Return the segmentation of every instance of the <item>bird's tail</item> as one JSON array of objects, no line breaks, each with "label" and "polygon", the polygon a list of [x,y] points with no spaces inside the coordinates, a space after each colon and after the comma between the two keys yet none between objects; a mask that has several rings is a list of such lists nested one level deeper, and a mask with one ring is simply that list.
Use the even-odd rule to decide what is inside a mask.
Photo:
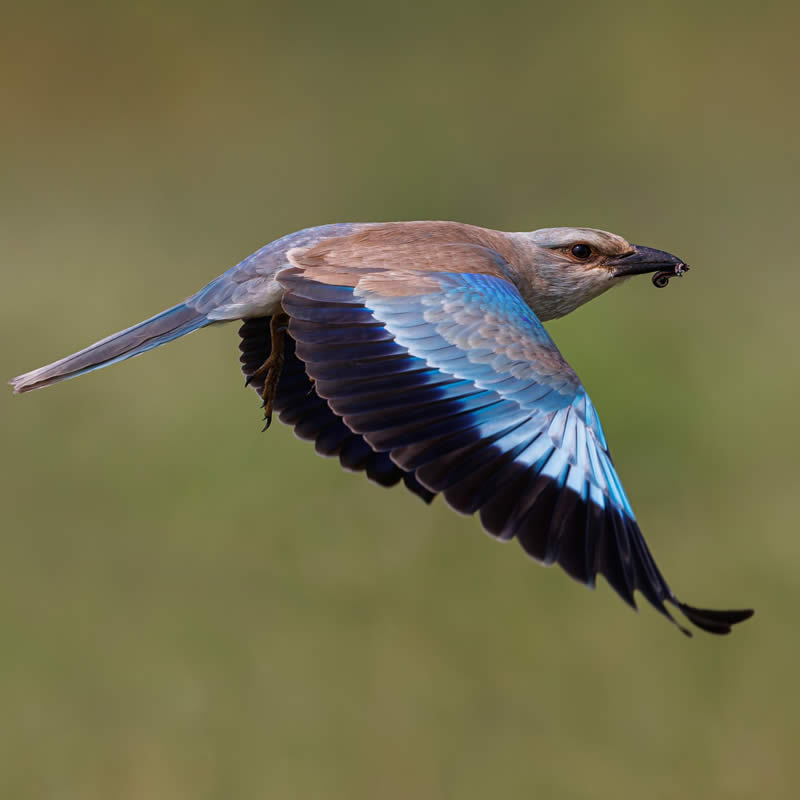
[{"label": "bird's tail", "polygon": [[21,393],[44,387],[138,355],[212,323],[206,315],[184,304],[179,304],[153,317],[99,341],[84,349],[50,364],[14,378],[10,381],[15,393]]}]

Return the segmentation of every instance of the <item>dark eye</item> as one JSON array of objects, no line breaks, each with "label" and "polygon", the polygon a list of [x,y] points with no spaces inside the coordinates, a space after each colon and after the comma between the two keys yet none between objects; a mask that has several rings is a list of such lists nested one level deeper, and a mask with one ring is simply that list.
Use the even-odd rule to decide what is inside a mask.
[{"label": "dark eye", "polygon": [[579,243],[572,246],[571,251],[572,256],[581,260],[586,260],[591,256],[592,252],[591,247],[583,243]]}]

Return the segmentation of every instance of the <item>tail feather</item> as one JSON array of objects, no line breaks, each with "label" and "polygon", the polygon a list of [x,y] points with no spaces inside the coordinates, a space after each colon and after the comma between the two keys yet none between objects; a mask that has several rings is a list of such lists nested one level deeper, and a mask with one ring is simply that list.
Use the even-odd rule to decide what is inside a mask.
[{"label": "tail feather", "polygon": [[10,382],[15,393],[21,393],[44,387],[138,355],[212,323],[205,315],[184,304],[179,304],[153,317],[99,341],[84,349],[50,364],[14,378]]}]

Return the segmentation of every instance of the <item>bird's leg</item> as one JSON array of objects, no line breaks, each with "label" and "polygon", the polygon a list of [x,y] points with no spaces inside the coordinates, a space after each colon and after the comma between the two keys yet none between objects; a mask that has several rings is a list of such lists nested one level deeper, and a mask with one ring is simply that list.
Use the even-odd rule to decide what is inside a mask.
[{"label": "bird's leg", "polygon": [[254,378],[265,374],[264,385],[261,394],[265,425],[264,430],[268,429],[271,423],[274,400],[284,361],[285,338],[289,320],[285,313],[279,312],[270,318],[271,351],[269,356],[263,363],[249,378],[248,383]]}]

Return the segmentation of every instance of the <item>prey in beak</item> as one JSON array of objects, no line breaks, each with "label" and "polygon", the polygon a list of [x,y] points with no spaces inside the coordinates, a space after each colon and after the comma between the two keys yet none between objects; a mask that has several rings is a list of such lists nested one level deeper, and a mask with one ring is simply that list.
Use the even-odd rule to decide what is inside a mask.
[{"label": "prey in beak", "polygon": [[613,276],[621,278],[628,277],[635,275],[653,273],[652,284],[658,288],[664,288],[672,277],[679,277],[689,270],[688,265],[670,253],[652,248],[633,244],[633,251],[625,255],[617,257],[606,264],[613,268]]}]

